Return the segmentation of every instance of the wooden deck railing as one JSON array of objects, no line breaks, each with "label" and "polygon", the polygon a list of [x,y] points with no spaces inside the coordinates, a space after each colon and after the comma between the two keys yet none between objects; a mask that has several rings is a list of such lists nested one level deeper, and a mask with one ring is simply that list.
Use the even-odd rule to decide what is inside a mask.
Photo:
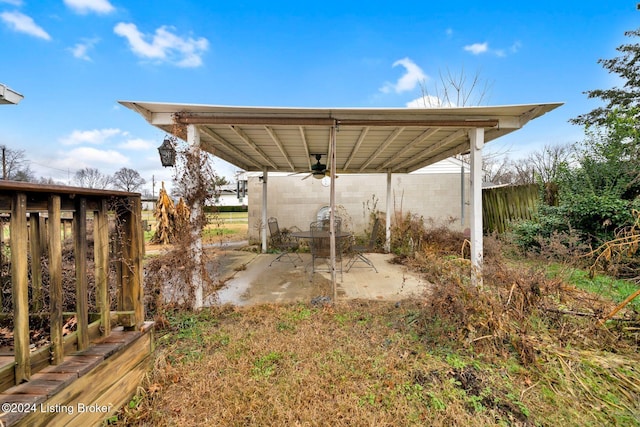
[{"label": "wooden deck railing", "polygon": [[[15,360],[13,384],[18,384],[30,378],[31,373],[48,365],[61,363],[66,353],[88,349],[91,338],[110,335],[112,323],[127,328],[140,328],[145,320],[142,293],[144,244],[141,217],[141,199],[139,194],[133,193],[60,186],[40,185],[0,180],[0,214],[3,218],[0,234],[0,274],[10,274],[12,312],[1,313],[3,318],[13,320],[13,339]],[[73,262],[74,275],[70,286],[75,286],[75,306],[64,311],[63,286],[68,287],[68,266],[63,265],[63,238],[69,234],[65,224],[72,220]],[[30,318],[49,317],[50,333],[50,344],[32,352],[30,338]],[[92,230],[95,289],[94,313],[89,312],[90,294],[88,275],[90,236],[87,230]],[[74,315],[77,321],[77,330],[71,334],[63,336],[64,315]],[[13,385],[0,371],[0,388]],[[111,291],[117,289],[116,310],[111,308]],[[9,223],[9,237],[5,232],[6,219]],[[42,307],[48,307],[48,311],[43,314]],[[0,277],[2,283],[6,282],[6,277]],[[46,277],[47,287],[42,287]]]}]

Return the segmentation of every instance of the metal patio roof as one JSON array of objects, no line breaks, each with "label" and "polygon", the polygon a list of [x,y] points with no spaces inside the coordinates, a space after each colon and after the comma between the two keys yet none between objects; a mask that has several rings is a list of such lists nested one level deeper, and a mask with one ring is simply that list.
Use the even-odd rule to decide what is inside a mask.
[{"label": "metal patio roof", "polygon": [[441,108],[305,108],[279,107],[247,107],[129,101],[118,101],[124,106],[140,114],[151,124],[182,139],[186,139],[185,126],[191,124],[199,129],[201,148],[246,171],[308,172],[316,161],[314,154],[322,154],[322,162],[331,168],[330,138],[332,126],[337,126],[336,157],[336,173],[408,173],[451,156],[468,152],[470,148],[469,129],[485,128],[484,141],[488,142],[519,129],[532,120],[562,105],[558,103],[479,107]]}]

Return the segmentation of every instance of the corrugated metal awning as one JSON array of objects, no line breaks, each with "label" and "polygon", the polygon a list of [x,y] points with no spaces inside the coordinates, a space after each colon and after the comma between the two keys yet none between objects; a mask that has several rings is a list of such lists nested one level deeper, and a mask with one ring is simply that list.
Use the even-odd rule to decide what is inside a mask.
[{"label": "corrugated metal awning", "polygon": [[331,126],[337,126],[336,157],[336,173],[378,173],[383,172],[408,173],[446,158],[469,151],[469,129],[485,128],[485,143],[521,128],[528,122],[563,104],[554,103],[483,107],[439,108],[308,108],[244,107],[128,101],[120,101],[121,104],[139,113],[151,124],[170,134],[185,139],[184,127],[190,123],[200,130],[200,142],[203,149],[241,169],[256,171],[309,172],[316,161],[315,154],[321,154],[323,163],[330,169],[330,142]]}]

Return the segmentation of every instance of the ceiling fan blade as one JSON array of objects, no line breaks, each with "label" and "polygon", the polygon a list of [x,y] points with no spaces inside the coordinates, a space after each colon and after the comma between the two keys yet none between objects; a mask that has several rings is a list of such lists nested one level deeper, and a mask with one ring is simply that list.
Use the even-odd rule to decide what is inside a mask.
[{"label": "ceiling fan blade", "polygon": [[305,177],[304,177],[300,180],[304,180],[310,177],[311,175],[312,177],[312,173],[307,174]]}]

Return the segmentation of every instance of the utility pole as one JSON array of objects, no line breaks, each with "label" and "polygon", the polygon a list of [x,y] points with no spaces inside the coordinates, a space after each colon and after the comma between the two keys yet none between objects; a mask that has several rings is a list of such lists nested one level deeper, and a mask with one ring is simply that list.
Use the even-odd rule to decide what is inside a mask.
[{"label": "utility pole", "polygon": [[3,172],[2,177],[3,175],[3,180],[5,180],[7,179],[6,166],[6,146],[3,145],[2,148],[2,164]]},{"label": "utility pole", "polygon": [[152,175],[152,197],[155,198],[155,175]]}]

